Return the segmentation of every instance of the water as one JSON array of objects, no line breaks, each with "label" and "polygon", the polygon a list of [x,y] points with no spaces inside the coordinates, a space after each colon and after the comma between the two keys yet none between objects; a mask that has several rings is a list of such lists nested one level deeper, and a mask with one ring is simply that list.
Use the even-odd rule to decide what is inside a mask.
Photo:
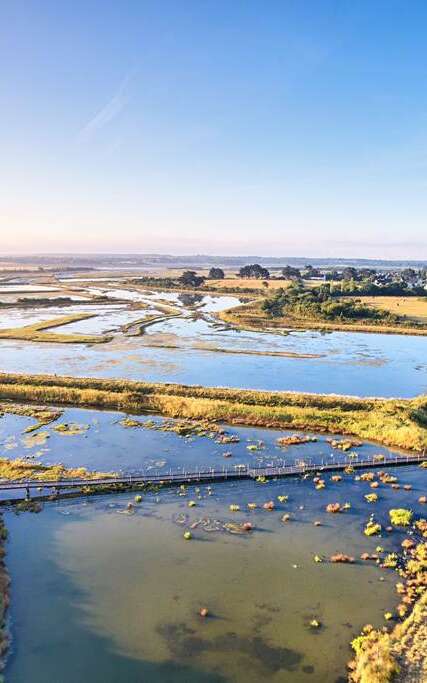
[{"label": "water", "polygon": [[[383,614],[396,605],[395,574],[362,561],[351,565],[315,564],[312,557],[317,553],[327,556],[341,551],[358,557],[364,551],[373,552],[379,541],[388,552],[397,547],[403,537],[398,531],[383,539],[364,537],[360,530],[368,515],[362,495],[370,490],[368,484],[348,478],[337,484],[328,483],[325,491],[316,491],[310,481],[290,480],[262,485],[251,482],[215,486],[211,497],[203,486],[198,500],[194,486],[182,497],[172,490],[146,495],[134,515],[126,514],[126,505],[134,496],[126,495],[48,505],[40,515],[6,516],[11,538],[8,549],[8,564],[13,577],[11,615],[15,639],[6,674],[9,683],[88,680],[94,683],[147,681],[154,682],[280,682],[339,681],[345,676],[345,664],[350,655],[348,643],[365,623],[384,624]],[[200,518],[232,523],[250,519],[256,530],[244,536],[193,529],[193,541],[183,540],[183,531]],[[382,487],[375,511],[382,522],[390,505],[414,506],[420,491],[398,492]],[[239,503],[243,511],[248,502],[272,500],[276,500],[277,510],[230,513],[229,503]],[[340,515],[328,515],[323,508],[330,500],[351,501],[352,509]],[[412,468],[396,471],[402,481],[417,483],[419,469]],[[197,612],[205,605],[213,616],[203,621]],[[323,624],[319,630],[310,630],[309,623],[314,617]],[[280,519],[286,510],[294,520],[284,525]],[[289,495],[288,503],[277,503],[277,495]],[[198,501],[197,508],[187,508],[191,497]],[[323,523],[319,528],[312,525],[315,518]]]},{"label": "water", "polygon": [[[153,307],[163,301],[183,307],[183,317],[167,320],[151,326],[143,336],[130,339],[116,334],[113,342],[101,345],[68,347],[55,344],[9,341],[0,341],[0,366],[2,371],[29,373],[37,367],[39,372],[155,381],[274,390],[288,390],[368,396],[414,396],[427,392],[426,338],[422,337],[342,332],[323,333],[310,331],[292,332],[287,335],[276,333],[258,333],[229,329],[212,318],[212,312],[239,304],[237,297],[216,297],[166,292],[152,293],[118,289],[109,291],[110,295],[146,303]],[[67,313],[93,311],[104,315],[63,329],[67,332],[102,332],[145,315],[144,311],[128,311],[125,304],[108,320],[110,308],[83,306],[67,308]],[[0,312],[0,326],[24,324],[65,314],[63,309],[56,311],[9,311]],[[307,357],[288,357],[276,354],[294,354]],[[277,355],[252,355],[272,352]],[[107,290],[95,290],[100,294]]]},{"label": "water", "polygon": [[[370,485],[345,474],[339,483],[326,476],[326,489],[316,490],[312,481],[295,478],[260,484],[244,481],[147,493],[130,515],[126,507],[135,495],[93,497],[45,504],[40,515],[5,513],[10,536],[7,546],[7,564],[12,578],[10,616],[12,647],[5,674],[8,683],[74,683],[78,680],[94,683],[310,683],[337,683],[346,679],[346,662],[352,655],[348,644],[366,622],[381,628],[385,614],[397,605],[395,573],[358,560],[362,552],[373,552],[379,543],[387,553],[398,549],[405,534],[397,530],[380,538],[363,536],[363,527],[372,512],[385,528],[390,507],[410,507],[416,516],[426,515],[417,499],[425,493],[425,470],[410,467],[390,469],[410,491],[378,487],[379,502],[369,505],[363,496],[371,492]],[[114,290],[113,297],[150,303],[150,309],[131,311],[126,305],[89,307],[98,317],[62,328],[66,331],[99,333],[114,328],[114,341],[96,346],[0,342],[1,371],[52,373],[272,389],[287,389],[367,395],[408,396],[427,391],[426,339],[419,337],[342,333],[297,332],[286,335],[231,331],[215,320],[211,313],[238,304],[236,297],[212,297]],[[239,438],[239,443],[222,444],[214,437],[182,437],[173,432],[122,426],[123,413],[68,408],[59,420],[39,430],[46,435],[37,441],[24,431],[34,419],[6,414],[0,417],[0,457],[24,457],[45,463],[127,473],[276,464],[292,464],[297,460],[326,462],[332,457],[347,460],[349,456],[332,448],[323,434],[317,441],[281,449],[276,440],[290,432],[223,425],[223,429]],[[126,338],[117,331],[121,324],[143,317],[163,301],[182,308],[183,316],[154,325],[141,337]],[[14,310],[0,312],[0,326],[7,327],[65,315],[64,309],[32,311]],[[315,359],[222,353],[213,350],[316,354]],[[356,449],[360,457],[395,455],[388,448],[366,443]],[[66,422],[82,425],[81,433],[71,436],[56,432],[55,425]],[[255,530],[243,535],[232,534],[225,525],[251,521]],[[338,551],[356,557],[354,565],[331,564],[327,559]],[[351,503],[346,513],[331,515],[324,510],[328,502]],[[269,499],[276,503],[272,513],[261,508]],[[193,539],[186,542],[182,533],[192,527]],[[199,608],[207,607],[211,616],[201,619]],[[312,618],[322,623],[319,629],[309,628]],[[230,512],[230,504],[239,504],[241,512]],[[316,553],[326,558],[323,563],[314,563]],[[292,521],[282,523],[282,514],[289,513]],[[165,420],[150,416],[159,427]],[[247,504],[255,502],[258,509],[249,511]]]},{"label": "water", "polygon": [[[23,456],[32,458],[37,456],[37,460],[46,464],[62,463],[67,467],[83,466],[89,469],[120,472],[126,474],[145,472],[195,471],[199,468],[231,468],[244,464],[255,467],[280,466],[302,460],[320,464],[339,459],[350,463],[352,457],[330,446],[327,435],[316,436],[316,441],[284,448],[277,445],[277,439],[295,432],[248,427],[222,426],[226,433],[238,437],[238,443],[218,443],[218,436],[213,433],[212,437],[180,436],[175,432],[153,429],[126,427],[120,424],[125,415],[121,413],[72,408],[66,409],[59,420],[42,428],[43,434],[47,435],[43,443],[33,442],[32,437],[24,432],[25,428],[35,423],[32,418],[5,414],[0,420],[0,457],[14,458]],[[362,459],[370,458],[377,453],[392,458],[396,453],[376,444],[365,443],[363,447],[352,449],[352,453],[357,452]],[[70,435],[56,431],[55,426],[63,423],[82,425],[81,434]],[[153,422],[160,427],[165,424],[176,424],[174,420],[152,416],[139,418],[140,422],[148,421]],[[258,450],[251,450],[255,444]]]}]

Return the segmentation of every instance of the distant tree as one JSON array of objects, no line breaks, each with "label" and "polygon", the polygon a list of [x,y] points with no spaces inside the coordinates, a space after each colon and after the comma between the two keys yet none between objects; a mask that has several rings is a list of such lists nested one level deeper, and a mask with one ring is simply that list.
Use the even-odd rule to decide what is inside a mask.
[{"label": "distant tree", "polygon": [[270,287],[269,286],[269,282],[264,280],[262,283],[262,285],[266,288]]},{"label": "distant tree", "polygon": [[224,279],[225,275],[223,270],[221,268],[213,267],[212,267],[209,272],[208,277],[210,279],[214,279],[218,280],[220,279]]},{"label": "distant tree", "polygon": [[302,276],[304,279],[308,279],[321,277],[322,274],[321,271],[313,267],[313,266],[309,264],[305,266],[305,271]]},{"label": "distant tree", "polygon": [[200,287],[204,283],[205,279],[203,276],[198,276],[196,272],[188,270],[184,271],[179,280],[184,286],[188,286],[196,288]]},{"label": "distant tree", "polygon": [[342,273],[342,276],[344,280],[358,280],[359,276],[357,269],[353,267],[345,267]]},{"label": "distant tree", "polygon": [[301,276],[300,270],[294,267],[287,265],[282,269],[282,274],[284,278],[289,279],[300,278]]},{"label": "distant tree", "polygon": [[239,276],[242,278],[251,278],[267,280],[270,278],[270,274],[267,269],[258,264],[250,264],[252,265],[247,265],[239,269]]}]

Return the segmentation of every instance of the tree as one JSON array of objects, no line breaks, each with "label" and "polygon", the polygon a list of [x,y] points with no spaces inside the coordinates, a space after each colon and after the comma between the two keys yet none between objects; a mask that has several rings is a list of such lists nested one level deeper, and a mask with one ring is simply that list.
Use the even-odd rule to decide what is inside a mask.
[{"label": "tree", "polygon": [[211,267],[208,276],[209,279],[214,279],[218,280],[220,279],[224,279],[225,275],[223,270],[221,268],[213,267]]},{"label": "tree", "polygon": [[203,276],[198,276],[196,272],[188,270],[184,271],[179,280],[184,286],[188,286],[196,288],[200,287],[204,283],[205,279]]},{"label": "tree", "polygon": [[305,266],[305,273],[303,274],[303,278],[305,279],[318,278],[322,276],[321,271],[315,268],[311,265],[310,264]]},{"label": "tree", "polygon": [[240,268],[239,275],[242,278],[251,278],[267,280],[270,278],[270,274],[267,269],[258,264],[251,264]]},{"label": "tree", "polygon": [[300,278],[301,276],[300,270],[294,267],[287,265],[282,269],[282,274],[284,278],[289,279]]}]

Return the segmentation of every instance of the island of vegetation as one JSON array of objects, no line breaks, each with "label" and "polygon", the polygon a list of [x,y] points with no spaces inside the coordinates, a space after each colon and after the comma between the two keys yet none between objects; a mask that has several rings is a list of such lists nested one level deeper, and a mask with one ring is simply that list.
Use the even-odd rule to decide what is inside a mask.
[{"label": "island of vegetation", "polygon": [[[25,375],[0,373],[0,401],[10,401],[106,408],[135,413],[155,412],[164,416],[278,428],[345,434],[378,442],[388,446],[421,452],[427,449],[427,396],[410,399],[362,398],[334,395],[326,395],[285,392],[275,392],[140,382],[136,381],[67,377],[51,375]],[[7,410],[8,403],[4,403],[0,410]]]},{"label": "island of vegetation", "polygon": [[83,320],[94,317],[94,313],[83,313],[59,317],[46,321],[35,323],[21,327],[13,328],[0,329],[0,339],[7,339],[42,342],[69,343],[83,343],[90,344],[103,343],[111,340],[111,336],[103,335],[65,334],[60,334],[46,331],[56,327],[60,327]]},{"label": "island of vegetation", "polygon": [[[272,295],[217,314],[224,321],[247,329],[260,330],[270,328],[301,329],[346,330],[369,332],[420,335],[427,335],[427,322],[417,320],[402,313],[398,315],[389,310],[364,302],[363,298],[342,295],[342,289],[327,283],[310,288],[299,282],[294,282],[289,287],[275,290]],[[422,300],[422,305],[427,313],[426,300]]]}]

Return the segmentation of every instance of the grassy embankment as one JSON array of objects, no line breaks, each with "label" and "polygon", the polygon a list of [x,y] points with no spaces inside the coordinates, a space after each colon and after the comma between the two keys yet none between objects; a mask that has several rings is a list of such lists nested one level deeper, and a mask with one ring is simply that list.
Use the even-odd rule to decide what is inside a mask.
[{"label": "grassy embankment", "polygon": [[427,335],[427,322],[422,326],[415,326],[410,320],[398,324],[388,325],[383,323],[363,322],[351,320],[327,321],[304,318],[299,318],[288,316],[272,317],[262,310],[262,299],[257,300],[216,314],[219,319],[227,323],[243,329],[258,331],[274,328],[293,329],[328,330],[391,334],[418,335]]},{"label": "grassy embankment", "polygon": [[137,413],[155,412],[169,417],[217,421],[232,424],[256,425],[281,429],[304,430],[353,435],[359,438],[377,441],[387,446],[422,452],[427,448],[427,396],[410,399],[367,399],[352,397],[284,392],[268,392],[222,388],[211,388],[173,384],[146,383],[133,381],[66,377],[43,375],[18,375],[2,373],[0,377],[0,400],[29,401],[47,404],[102,408]]},{"label": "grassy embankment", "polygon": [[[427,680],[427,542],[422,540],[416,546],[412,537],[404,542],[411,544],[402,567],[396,565],[401,581],[395,586],[401,600],[396,612],[404,619],[398,622],[390,632],[385,628],[381,630],[375,630],[370,626],[366,627],[360,636],[354,639],[352,645],[356,653],[354,660],[349,663],[349,682],[355,683],[415,683]],[[415,523],[417,536],[421,532],[423,539],[427,537],[427,520],[420,520]]]},{"label": "grassy embankment", "polygon": [[0,339],[22,340],[26,341],[64,343],[85,343],[90,344],[103,343],[111,340],[111,336],[103,335],[67,334],[61,334],[44,331],[94,317],[97,314],[89,313],[82,313],[65,316],[21,327],[14,328],[0,329]]}]

